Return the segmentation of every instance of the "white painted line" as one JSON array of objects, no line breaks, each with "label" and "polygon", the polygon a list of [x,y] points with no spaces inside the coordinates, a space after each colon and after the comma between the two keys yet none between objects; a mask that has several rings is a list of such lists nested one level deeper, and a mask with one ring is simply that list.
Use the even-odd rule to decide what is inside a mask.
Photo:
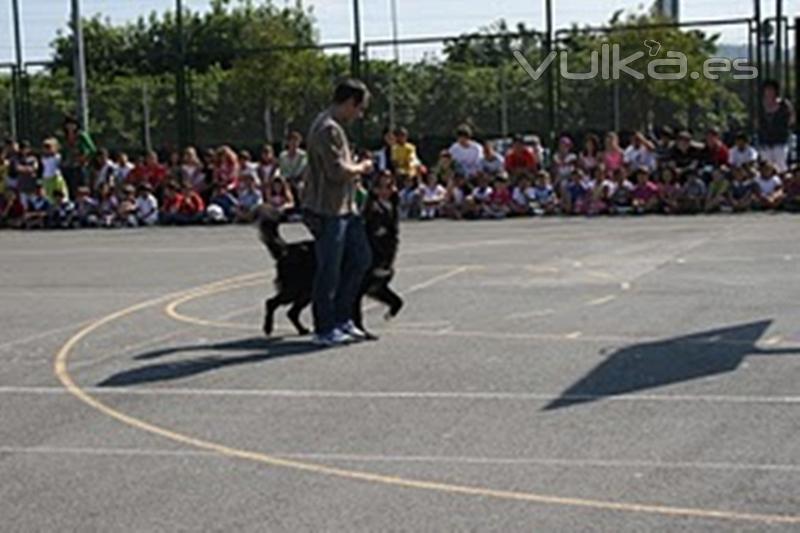
[{"label": "white painted line", "polygon": [[768,338],[762,343],[766,346],[773,347],[779,344],[783,341],[783,337],[779,335],[778,335]]},{"label": "white painted line", "polygon": [[575,331],[564,336],[567,340],[568,339],[572,340],[580,338],[583,334],[579,331]]},{"label": "white painted line", "polygon": [[631,283],[629,282],[622,282],[620,286],[621,290],[626,291],[630,290],[631,288]]},{"label": "white painted line", "polygon": [[676,261],[677,264],[684,264],[686,263],[686,259],[682,258],[677,258]]},{"label": "white painted line", "polygon": [[[84,391],[99,396],[121,396],[166,398],[170,397],[215,398],[223,397],[240,398],[340,399],[347,400],[458,400],[515,401],[549,402],[560,399],[567,401],[644,402],[679,403],[763,404],[792,405],[800,404],[800,396],[765,395],[761,396],[737,395],[697,395],[677,394],[673,395],[639,394],[603,395],[517,392],[403,391],[354,391],[263,389],[209,389],[175,388],[88,387]],[[68,393],[64,389],[56,387],[24,387],[6,386],[0,388],[0,395],[60,396]]]},{"label": "white painted line", "polygon": [[82,322],[70,324],[65,326],[43,331],[39,333],[5,342],[0,344],[0,350],[2,350],[45,338],[49,336],[79,328],[92,322],[95,319],[90,319]]},{"label": "white painted line", "polygon": [[[800,473],[800,464],[766,464],[719,462],[670,462],[664,461],[551,458],[519,458],[417,455],[344,454],[340,453],[270,453],[274,456],[289,459],[302,459],[326,461],[403,463],[412,462],[439,464],[506,465],[523,466],[551,466],[585,468],[633,468],[656,469],[719,470]],[[67,455],[146,457],[170,457],[177,458],[192,457],[213,458],[227,460],[227,457],[214,452],[197,450],[173,450],[130,448],[58,447],[28,447],[0,446],[0,454]]]},{"label": "white painted line", "polygon": [[586,305],[591,306],[599,306],[608,303],[617,299],[617,295],[609,295],[607,296],[592,300],[587,302]]},{"label": "white painted line", "polygon": [[542,310],[539,310],[528,312],[517,313],[509,315],[508,319],[522,319],[539,318],[549,316],[554,314],[556,310],[550,309],[546,309]]}]

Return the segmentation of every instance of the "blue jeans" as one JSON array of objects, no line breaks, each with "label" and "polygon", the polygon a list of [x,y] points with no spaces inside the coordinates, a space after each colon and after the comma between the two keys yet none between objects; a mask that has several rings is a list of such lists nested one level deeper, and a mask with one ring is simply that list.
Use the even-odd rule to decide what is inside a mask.
[{"label": "blue jeans", "polygon": [[322,335],[330,333],[334,328],[347,322],[352,319],[354,305],[366,274],[371,266],[372,256],[363,219],[358,215],[328,216],[314,215],[314,222],[310,225],[315,238],[316,269],[313,285],[312,298],[315,333]]}]

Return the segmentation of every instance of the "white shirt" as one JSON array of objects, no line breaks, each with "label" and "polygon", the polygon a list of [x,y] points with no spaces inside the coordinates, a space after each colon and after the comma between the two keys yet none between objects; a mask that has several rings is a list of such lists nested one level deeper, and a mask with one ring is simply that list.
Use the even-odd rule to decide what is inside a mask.
[{"label": "white shirt", "polygon": [[474,176],[481,170],[483,157],[483,149],[480,144],[474,141],[470,141],[466,147],[457,142],[450,147],[449,151],[453,158],[461,167],[467,176]]},{"label": "white shirt", "polygon": [[635,168],[644,167],[651,171],[655,170],[656,162],[654,154],[645,146],[641,145],[637,148],[632,144],[625,149],[623,156],[624,163],[631,165]]},{"label": "white shirt", "polygon": [[136,201],[136,213],[139,220],[146,224],[155,224],[158,220],[158,203],[156,199],[152,194],[148,194],[146,197],[137,196]]},{"label": "white shirt", "polygon": [[513,202],[521,206],[526,206],[531,201],[536,201],[536,191],[534,187],[530,186],[523,190],[519,187],[515,188],[512,194],[512,198]]},{"label": "white shirt", "polygon": [[769,178],[765,178],[759,175],[755,180],[756,184],[757,184],[760,191],[763,196],[768,196],[774,193],[778,188],[782,187],[782,182],[780,178],[776,175]]},{"label": "white shirt", "polygon": [[117,184],[121,184],[126,182],[128,176],[135,167],[135,165],[129,161],[122,165],[118,165],[114,173],[115,180]]},{"label": "white shirt", "polygon": [[44,179],[50,179],[60,174],[61,157],[58,153],[54,155],[42,157],[42,165],[43,173],[42,175]]},{"label": "white shirt", "polygon": [[755,148],[747,144],[741,151],[735,146],[730,149],[729,154],[729,165],[732,167],[740,167],[745,164],[751,163],[757,161],[758,157],[758,153]]},{"label": "white shirt", "polygon": [[423,202],[433,202],[442,201],[446,193],[446,189],[440,184],[435,184],[433,187],[425,185],[421,188],[422,192]]}]

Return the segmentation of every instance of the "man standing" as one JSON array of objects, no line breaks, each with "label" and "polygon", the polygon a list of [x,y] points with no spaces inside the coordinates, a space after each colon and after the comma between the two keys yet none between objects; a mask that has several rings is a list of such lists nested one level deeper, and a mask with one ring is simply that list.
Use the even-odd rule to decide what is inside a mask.
[{"label": "man standing", "polygon": [[314,341],[317,345],[329,347],[365,339],[367,335],[355,326],[352,320],[353,308],[365,275],[370,267],[372,256],[367,239],[363,220],[358,214],[355,201],[356,181],[361,174],[370,174],[373,166],[371,159],[358,163],[353,161],[344,125],[361,117],[369,103],[370,94],[363,82],[350,79],[339,83],[335,91],[332,106],[317,117],[311,127],[308,138],[308,171],[305,176],[304,203],[306,222],[315,238],[316,268],[312,296],[315,331]]},{"label": "man standing", "polygon": [[794,110],[789,100],[779,97],[780,87],[777,81],[769,80],[763,84],[763,101],[762,116],[759,124],[758,133],[759,151],[761,159],[770,162],[779,173],[784,173],[788,168],[787,164],[790,134],[796,119]]},{"label": "man standing", "polygon": [[61,167],[62,173],[68,185],[70,198],[75,198],[79,187],[88,185],[86,173],[87,164],[94,156],[96,152],[96,147],[89,134],[81,129],[81,125],[75,117],[67,116],[63,123],[64,141],[61,145],[63,149]]}]

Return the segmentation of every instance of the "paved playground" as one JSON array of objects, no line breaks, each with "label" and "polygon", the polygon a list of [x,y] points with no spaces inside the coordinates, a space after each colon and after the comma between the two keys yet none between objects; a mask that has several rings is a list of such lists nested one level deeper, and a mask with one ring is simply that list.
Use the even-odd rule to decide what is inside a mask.
[{"label": "paved playground", "polygon": [[[737,217],[518,220],[468,223],[438,222],[405,224],[396,286],[408,303],[398,320],[384,324],[382,308],[370,308],[366,319],[381,341],[321,352],[294,334],[281,314],[279,338],[267,340],[260,335],[263,300],[271,293],[272,261],[249,227],[0,234],[0,321],[0,514],[4,531],[734,531],[800,530],[800,242],[796,215],[753,215]],[[304,237],[302,227],[283,228],[292,240]]]}]

